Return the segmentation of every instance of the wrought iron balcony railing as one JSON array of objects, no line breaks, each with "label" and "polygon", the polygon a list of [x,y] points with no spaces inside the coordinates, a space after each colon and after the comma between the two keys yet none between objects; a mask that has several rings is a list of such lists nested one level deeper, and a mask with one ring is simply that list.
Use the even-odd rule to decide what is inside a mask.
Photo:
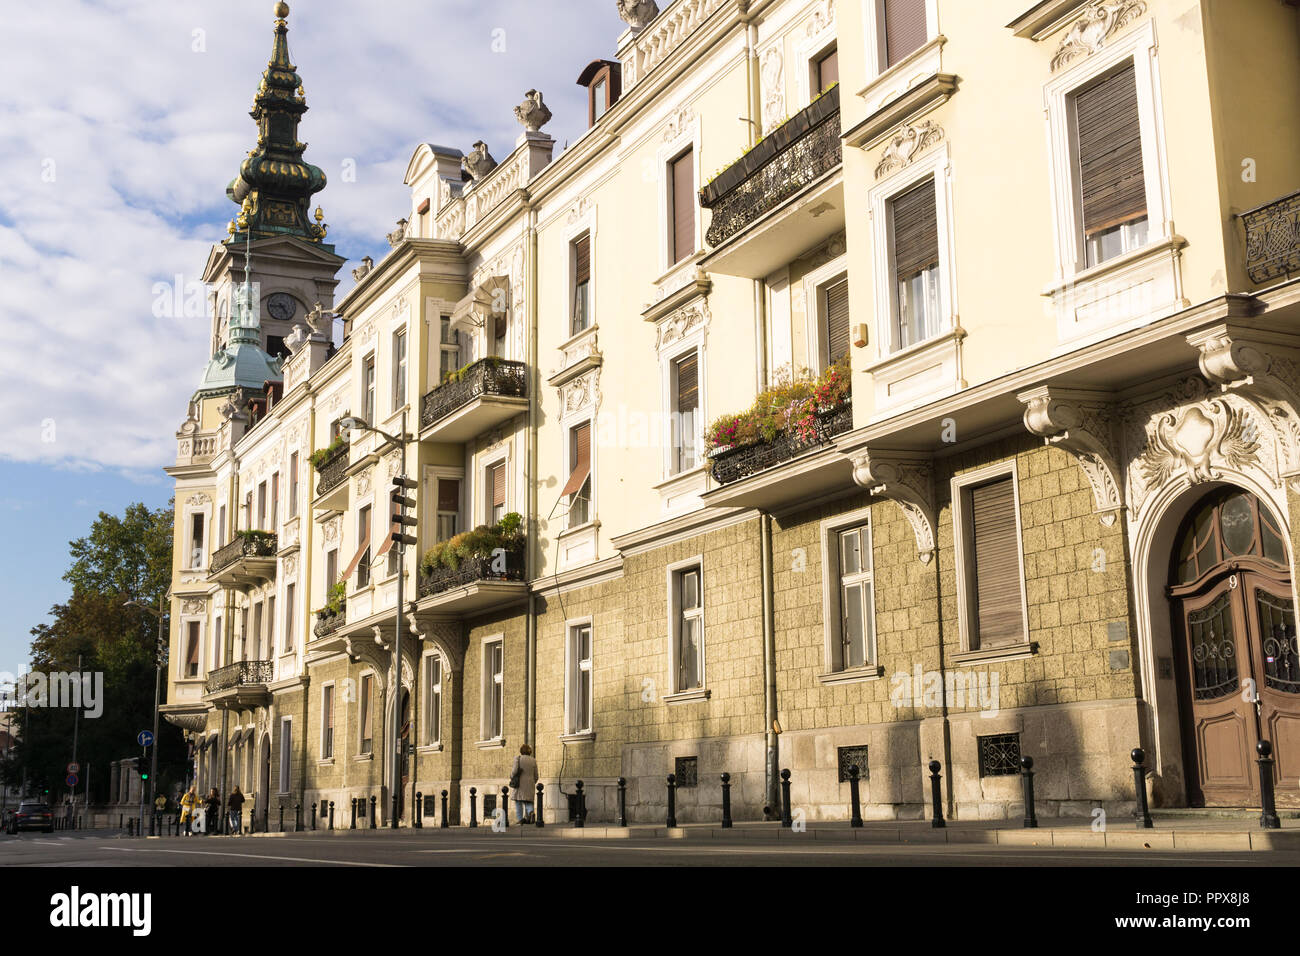
[{"label": "wrought iron balcony railing", "polygon": [[428,428],[467,405],[475,399],[486,396],[526,398],[527,394],[527,379],[525,363],[492,357],[487,357],[476,362],[466,368],[457,380],[446,382],[427,393],[421,401],[421,428]]},{"label": "wrought iron balcony railing", "polygon": [[209,694],[241,686],[264,685],[273,682],[273,665],[272,661],[242,661],[211,671],[206,682],[206,690]]},{"label": "wrought iron balcony railing", "polygon": [[706,239],[711,246],[717,247],[840,165],[842,160],[839,87],[835,86],[803,110],[772,131],[743,157],[720,174],[700,192],[701,205],[714,211]]},{"label": "wrought iron balcony railing", "polygon": [[808,440],[787,432],[780,433],[771,443],[763,442],[732,447],[711,456],[713,479],[724,485],[768,470],[807,452],[828,446],[835,437],[852,429],[852,404],[846,402],[836,408],[819,414],[815,421],[814,433]]},{"label": "wrought iron balcony railing", "polygon": [[347,472],[350,462],[350,448],[349,444],[344,444],[332,455],[323,462],[317,470],[319,477],[317,488],[317,498],[333,489],[347,479]]},{"label": "wrought iron balcony railing", "polygon": [[277,551],[277,536],[273,532],[259,535],[237,535],[234,540],[216,551],[213,556],[210,569],[210,574],[217,574],[233,565],[239,560],[249,557],[274,557]]},{"label": "wrought iron balcony railing", "polygon": [[346,622],[346,604],[343,604],[338,612],[334,612],[327,609],[317,612],[317,622],[312,631],[317,639],[326,637],[340,629]]},{"label": "wrought iron balcony railing", "polygon": [[1246,267],[1252,283],[1261,284],[1277,278],[1300,273],[1300,191],[1290,195],[1241,213],[1246,233]]},{"label": "wrought iron balcony railing", "polygon": [[456,569],[437,567],[430,573],[421,573],[418,586],[418,596],[422,598],[441,593],[452,589],[485,581],[524,581],[524,550],[522,545],[504,552],[501,556],[474,557],[462,561]]}]

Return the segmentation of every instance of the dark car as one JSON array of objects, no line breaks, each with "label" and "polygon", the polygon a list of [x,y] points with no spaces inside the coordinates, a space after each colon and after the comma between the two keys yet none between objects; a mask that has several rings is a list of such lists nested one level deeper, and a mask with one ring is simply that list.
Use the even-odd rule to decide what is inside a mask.
[{"label": "dark car", "polygon": [[15,834],[23,830],[40,830],[47,833],[53,832],[53,816],[49,805],[44,802],[22,802],[10,819],[9,832]]}]

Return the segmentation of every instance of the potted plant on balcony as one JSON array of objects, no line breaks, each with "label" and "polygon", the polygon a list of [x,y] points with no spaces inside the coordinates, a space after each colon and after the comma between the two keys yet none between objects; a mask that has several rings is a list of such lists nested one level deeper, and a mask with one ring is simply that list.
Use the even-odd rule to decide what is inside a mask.
[{"label": "potted plant on balcony", "polygon": [[424,555],[421,562],[421,572],[427,577],[433,575],[440,569],[457,570],[467,561],[494,557],[498,551],[516,552],[523,546],[522,516],[515,512],[510,512],[494,525],[480,525],[469,531],[463,532],[445,541],[435,543]]},{"label": "potted plant on balcony", "polygon": [[324,623],[342,613],[346,603],[346,584],[343,580],[332,585],[327,591],[327,604],[314,612],[319,623]]},{"label": "potted plant on balcony", "polygon": [[325,464],[331,461],[338,452],[348,444],[346,436],[341,433],[326,447],[313,452],[308,460],[314,469],[319,472]]}]

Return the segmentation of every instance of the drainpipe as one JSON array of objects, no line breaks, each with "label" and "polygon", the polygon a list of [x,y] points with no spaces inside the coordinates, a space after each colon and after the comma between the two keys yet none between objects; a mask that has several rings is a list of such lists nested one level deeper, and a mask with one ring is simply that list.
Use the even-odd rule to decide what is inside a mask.
[{"label": "drainpipe", "polygon": [[[527,374],[529,378],[529,399],[526,441],[526,476],[529,538],[526,550],[525,580],[531,584],[537,573],[537,555],[539,538],[537,469],[538,465],[538,445],[537,430],[539,422],[538,367],[539,358],[538,341],[539,309],[537,300],[538,288],[538,242],[536,209],[529,205],[526,237],[528,246],[527,258],[526,299],[528,322],[527,346]],[[537,599],[530,589],[526,625],[525,742],[532,746],[536,738],[537,684]]]},{"label": "drainpipe", "polygon": [[777,730],[777,694],[775,664],[775,648],[771,516],[765,512],[759,517],[762,628],[764,669],[765,738],[766,742],[765,777],[765,804],[770,809],[769,820],[777,811],[779,800],[777,793],[779,766],[779,742]]}]

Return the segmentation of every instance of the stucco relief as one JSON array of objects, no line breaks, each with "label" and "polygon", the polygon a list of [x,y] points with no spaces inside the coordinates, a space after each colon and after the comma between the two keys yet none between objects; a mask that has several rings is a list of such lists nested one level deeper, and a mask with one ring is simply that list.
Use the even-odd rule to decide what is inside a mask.
[{"label": "stucco relief", "polygon": [[784,85],[783,81],[784,71],[783,55],[780,45],[774,45],[763,53],[761,59],[761,77],[763,93],[763,132],[770,131],[784,120],[786,114]]},{"label": "stucco relief", "polygon": [[657,348],[660,350],[688,336],[698,329],[707,329],[710,318],[709,310],[705,304],[692,304],[678,310],[662,320],[658,326],[658,335]]},{"label": "stucco relief", "polygon": [[339,533],[341,525],[341,516],[337,516],[327,521],[323,526],[322,534],[325,542],[330,543],[337,541],[339,537]]},{"label": "stucco relief", "polygon": [[562,406],[565,414],[576,412],[588,407],[598,408],[601,400],[601,394],[599,388],[599,375],[600,369],[596,368],[578,377],[561,387]]},{"label": "stucco relief", "polygon": [[684,133],[695,118],[693,106],[689,104],[681,107],[672,113],[666,123],[662,138],[664,142],[672,142]]},{"label": "stucco relief", "polygon": [[874,175],[877,180],[895,170],[904,168],[923,152],[943,141],[946,136],[942,128],[929,119],[918,123],[903,126],[893,135],[882,154],[881,160],[874,169]]},{"label": "stucco relief", "polygon": [[182,604],[182,614],[205,614],[207,605],[206,599],[200,598],[186,599]]},{"label": "stucco relief", "polygon": [[1051,62],[1051,69],[1053,73],[1073,59],[1090,55],[1101,49],[1110,38],[1123,27],[1145,13],[1147,8],[1144,0],[1094,0],[1083,9],[1078,18],[1063,37]]},{"label": "stucco relief", "polygon": [[200,507],[209,503],[212,499],[207,495],[201,492],[193,495],[186,500],[186,505],[194,507]]}]

